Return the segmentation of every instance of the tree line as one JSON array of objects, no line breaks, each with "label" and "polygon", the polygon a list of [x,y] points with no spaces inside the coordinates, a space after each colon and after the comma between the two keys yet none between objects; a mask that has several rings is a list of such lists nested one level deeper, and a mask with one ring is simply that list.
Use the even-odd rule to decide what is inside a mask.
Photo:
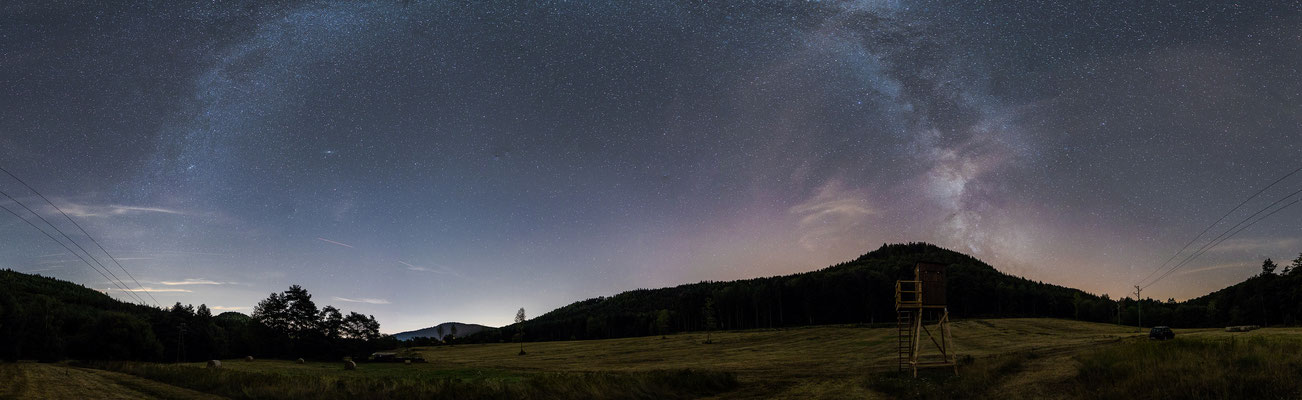
[{"label": "tree line", "polygon": [[176,304],[167,309],[121,302],[103,293],[70,282],[0,269],[0,360],[30,359],[53,361],[68,359],[97,360],[196,361],[247,356],[320,359],[337,359],[344,356],[364,357],[374,351],[396,347],[398,341],[379,333],[379,323],[372,317],[354,313],[345,315],[330,305],[318,310],[305,289],[295,285],[260,302],[252,317],[234,311],[215,315],[204,303],[199,306]]},{"label": "tree line", "polygon": [[[1243,325],[1273,326],[1278,325],[1297,325],[1302,322],[1302,252],[1285,267],[1277,272],[1279,266],[1270,258],[1264,259],[1260,273],[1240,283],[1188,301],[1177,302],[1172,299],[1161,301],[1146,299],[1142,306],[1142,319],[1145,326],[1166,325],[1176,327],[1217,327]],[[1125,323],[1134,324],[1138,322],[1140,310],[1126,307]]]}]

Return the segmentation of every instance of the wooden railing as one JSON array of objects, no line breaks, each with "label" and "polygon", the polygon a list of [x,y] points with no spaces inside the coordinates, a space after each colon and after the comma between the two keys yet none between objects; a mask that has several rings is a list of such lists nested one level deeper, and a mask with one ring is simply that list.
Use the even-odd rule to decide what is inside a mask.
[{"label": "wooden railing", "polygon": [[900,280],[896,282],[895,293],[895,301],[897,309],[904,308],[914,308],[922,306],[921,281],[913,280]]}]

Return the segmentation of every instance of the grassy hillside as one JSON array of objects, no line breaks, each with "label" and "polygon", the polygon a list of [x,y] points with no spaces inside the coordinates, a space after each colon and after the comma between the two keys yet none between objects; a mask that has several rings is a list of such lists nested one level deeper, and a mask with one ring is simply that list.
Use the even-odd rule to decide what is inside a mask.
[{"label": "grassy hillside", "polygon": [[[951,313],[958,318],[993,317],[1040,317],[1071,318],[1103,322],[1115,320],[1116,303],[1078,290],[1008,275],[973,257],[925,243],[885,245],[852,261],[815,271],[790,275],[723,282],[705,282],[658,289],[642,289],[576,302],[541,315],[524,323],[525,340],[564,340],[642,336],[676,332],[705,330],[708,313],[721,329],[750,329],[893,321],[895,317],[893,299],[895,281],[913,278],[913,266],[923,260],[947,265],[947,291]],[[521,328],[518,324],[487,332],[477,341],[492,342],[509,339]],[[706,301],[713,303],[707,312]]]}]

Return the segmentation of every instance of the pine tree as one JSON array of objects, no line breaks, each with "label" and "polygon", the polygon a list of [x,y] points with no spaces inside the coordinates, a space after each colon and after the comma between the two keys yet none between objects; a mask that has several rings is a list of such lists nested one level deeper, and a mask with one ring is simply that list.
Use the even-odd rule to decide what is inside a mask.
[{"label": "pine tree", "polygon": [[1298,257],[1293,260],[1291,264],[1285,268],[1282,275],[1286,275],[1291,276],[1291,275],[1299,273],[1299,271],[1302,271],[1302,253],[1299,253]]},{"label": "pine tree", "polygon": [[523,324],[526,320],[525,308],[520,308],[517,312],[514,319],[515,323],[517,326],[518,331],[516,335],[517,336],[517,340],[520,344],[520,350],[518,355],[525,355],[526,353],[523,349],[524,328]]}]

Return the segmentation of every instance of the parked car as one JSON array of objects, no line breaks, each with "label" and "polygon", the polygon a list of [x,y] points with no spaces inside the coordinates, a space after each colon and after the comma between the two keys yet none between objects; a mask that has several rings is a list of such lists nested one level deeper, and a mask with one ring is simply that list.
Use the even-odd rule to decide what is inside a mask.
[{"label": "parked car", "polygon": [[1166,340],[1173,339],[1175,335],[1173,331],[1169,327],[1165,326],[1159,326],[1151,328],[1149,335],[1149,339],[1154,340]]}]

